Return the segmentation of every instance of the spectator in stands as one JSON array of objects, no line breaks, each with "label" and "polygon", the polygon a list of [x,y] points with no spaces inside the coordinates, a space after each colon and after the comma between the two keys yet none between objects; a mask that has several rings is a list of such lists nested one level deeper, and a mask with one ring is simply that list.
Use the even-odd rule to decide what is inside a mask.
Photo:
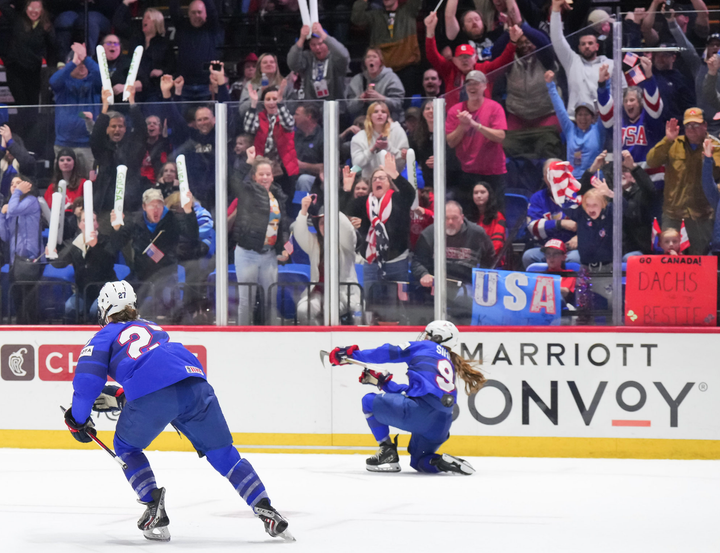
[{"label": "spectator in stands", "polygon": [[239,105],[239,114],[242,119],[251,105],[250,88],[253,88],[257,96],[262,96],[262,92],[269,86],[273,86],[283,91],[282,100],[286,105],[293,98],[292,79],[290,75],[286,80],[279,71],[277,57],[273,54],[264,53],[258,59],[255,75],[246,85],[242,92]]},{"label": "spectator in stands", "polygon": [[564,301],[568,303],[574,303],[574,295],[576,283],[576,278],[573,271],[568,270],[565,265],[567,256],[567,249],[565,244],[562,240],[556,239],[549,239],[541,249],[542,252],[545,256],[545,261],[547,264],[547,268],[544,272],[550,274],[556,274],[561,276],[561,294]]},{"label": "spectator in stands", "polygon": [[[685,110],[697,104],[695,88],[692,80],[688,80],[684,73],[674,67],[677,57],[677,52],[652,52],[653,74],[655,76],[660,98],[663,103],[662,119],[681,118]],[[675,42],[660,43],[659,47],[676,47]]]},{"label": "spectator in stands", "polygon": [[[554,81],[555,75],[553,71],[546,71],[545,76],[546,86],[565,136],[567,144],[567,159],[573,167],[573,174],[578,180],[597,156],[603,149],[606,133],[605,127],[600,119],[596,119],[596,111],[593,103],[579,103],[574,106],[575,121],[571,120],[565,107],[559,95]],[[609,77],[607,66],[602,66],[600,70],[599,83],[603,85]]]},{"label": "spectator in stands", "polygon": [[210,93],[208,83],[208,72],[205,66],[214,60],[218,59],[217,47],[221,31],[217,8],[214,0],[193,0],[190,4],[188,11],[188,20],[182,16],[179,0],[170,0],[170,13],[172,21],[176,29],[175,41],[178,47],[178,71],[185,81],[182,99],[188,101],[205,101],[210,99]]},{"label": "spectator in stands", "polygon": [[317,105],[310,103],[302,103],[295,109],[295,135],[294,139],[300,173],[296,185],[296,190],[309,192],[315,180],[323,171],[324,150],[323,129],[320,124],[321,112]]},{"label": "spectator in stands", "polygon": [[371,10],[367,0],[356,0],[352,7],[351,22],[361,28],[370,28],[370,47],[380,50],[387,66],[397,74],[405,90],[411,95],[420,91],[420,80],[421,72],[420,65],[421,55],[417,38],[417,17],[422,5],[422,0],[408,0],[404,5],[400,6],[398,0],[383,0],[383,10]]},{"label": "spectator in stands", "polygon": [[546,88],[544,77],[545,72],[549,70],[557,72],[558,66],[555,61],[552,49],[548,47],[550,43],[549,37],[542,32],[525,25],[523,25],[524,34],[517,40],[515,56],[515,61],[510,65],[506,74],[506,86],[507,94],[505,104],[507,115],[508,130],[517,130],[545,126],[556,126],[559,131],[560,127],[551,99],[545,94]]},{"label": "spectator in stands", "polygon": [[140,171],[145,150],[147,129],[141,109],[135,102],[134,87],[131,86],[129,100],[130,107],[129,118],[133,127],[129,130],[124,114],[109,110],[109,99],[111,91],[104,89],[102,93],[102,109],[93,128],[90,143],[97,166],[97,176],[93,188],[93,208],[99,215],[100,233],[109,233],[107,214],[113,209],[117,167],[124,164],[127,168],[124,204],[126,212],[139,209],[141,196],[140,189]]},{"label": "spectator in stands", "polygon": [[[488,73],[513,62],[517,41],[524,32],[518,27],[512,26],[509,31],[510,42],[506,46],[501,55],[492,61],[478,62],[474,48],[468,44],[461,45],[456,48],[452,59],[448,60],[441,56],[436,46],[435,31],[438,20],[436,13],[432,12],[425,18],[426,34],[425,50],[428,60],[439,73],[446,87],[446,106],[448,110],[457,103],[465,99],[462,88],[468,74],[472,71]],[[491,86],[486,95],[490,98]]]},{"label": "spectator in stands", "polygon": [[613,256],[613,211],[612,206],[608,207],[608,198],[612,198],[613,194],[604,180],[594,178],[591,183],[593,187],[582,195],[582,209],[571,210],[571,216],[577,224],[577,243],[581,264],[588,266],[591,272],[608,271],[607,265],[612,264]]},{"label": "spectator in stands", "polygon": [[354,118],[365,112],[371,103],[381,101],[387,105],[394,120],[402,122],[403,116],[402,106],[405,90],[399,78],[391,68],[385,66],[382,51],[375,48],[371,48],[366,51],[363,62],[363,71],[352,78],[347,89],[347,103],[350,116]]},{"label": "spectator in stands", "polygon": [[[185,155],[190,187],[193,193],[202,204],[212,208],[215,204],[215,115],[210,107],[200,106],[195,111],[192,123],[188,124],[180,113],[176,103],[165,101],[163,105],[163,118],[167,118],[172,143],[175,148],[173,156]],[[221,71],[216,71],[211,68],[211,76],[218,84],[218,98],[222,101],[227,101],[229,95],[225,81],[224,68],[221,63]],[[172,76],[164,74],[161,80],[161,90],[164,100],[169,100],[174,84]]]},{"label": "spectator in stands", "polygon": [[117,105],[122,102],[124,89],[127,79],[128,72],[131,64],[131,57],[122,53],[122,45],[118,36],[113,34],[108,34],[102,38],[101,43],[105,51],[112,88],[114,95],[114,101]]},{"label": "spectator in stands", "polygon": [[251,134],[243,133],[236,137],[235,144],[231,158],[231,164],[229,164],[229,178],[228,182],[229,190],[229,198],[237,197],[238,191],[241,184],[247,177],[252,167],[255,157],[255,149],[253,144],[254,138]]},{"label": "spectator in stands", "polygon": [[[89,114],[93,120],[100,113],[97,104],[101,102],[102,83],[98,64],[88,56],[84,45],[75,42],[71,47],[73,52],[72,60],[50,77],[49,83],[55,95],[55,151],[56,157],[61,149],[72,148],[84,170],[88,170],[93,167],[93,156],[90,147],[90,134],[85,119]],[[78,112],[83,113],[83,117],[78,117]]]},{"label": "spectator in stands", "polygon": [[[184,315],[189,316],[192,324],[210,324],[207,280],[214,267],[211,260],[214,255],[216,246],[215,239],[214,221],[210,212],[201,206],[198,201],[192,201],[193,210],[198,226],[198,235],[180,235],[177,248],[178,263],[185,269],[185,283],[183,287],[183,295]],[[184,212],[181,204],[181,193],[177,190],[165,198],[166,208],[182,217]]]},{"label": "spectator in stands", "polygon": [[505,216],[498,211],[497,200],[494,194],[493,188],[485,183],[479,182],[473,187],[473,208],[470,214],[470,219],[483,229],[492,242],[496,259],[504,247],[507,233]]},{"label": "spectator in stands", "polygon": [[[346,47],[334,38],[328,35],[319,23],[315,22],[312,26],[312,36],[307,39],[310,34],[310,28],[306,25],[302,27],[299,39],[290,49],[287,58],[288,67],[303,79],[304,99],[333,100],[342,100],[345,96],[345,78],[350,60],[350,55]],[[304,50],[306,39],[310,50]],[[346,104],[341,101],[341,107]]]},{"label": "spectator in stands", "polygon": [[[41,211],[34,187],[31,183],[17,176],[12,179],[9,193],[10,195],[0,211],[0,240],[6,243],[9,251],[10,283],[39,279],[42,273],[42,267],[32,275],[25,274],[25,260],[39,260],[42,253],[41,246]],[[37,289],[35,285],[17,285],[12,287],[11,297],[15,306],[18,324],[38,324]]]},{"label": "spectator in stands", "polygon": [[256,54],[251,52],[242,61],[237,64],[237,73],[243,77],[233,83],[230,90],[232,101],[239,101],[244,89],[251,80],[255,77],[258,58]]},{"label": "spectator in stands", "polygon": [[[665,180],[662,225],[663,230],[670,228],[680,229],[684,218],[690,244],[689,255],[706,255],[712,236],[714,207],[709,204],[702,188],[702,144],[708,134],[703,112],[698,108],[691,108],[685,112],[684,121],[685,134],[681,135],[677,119],[672,119],[666,123],[665,137],[651,149],[647,156],[647,167],[653,168],[665,165]],[[713,158],[717,167],[720,161],[720,152],[714,151]]]},{"label": "spectator in stands", "polygon": [[[632,160],[644,164],[649,150],[663,138],[665,130],[662,117],[664,105],[653,74],[651,60],[645,57],[640,57],[640,63],[644,73],[647,78],[641,82],[641,86],[632,86],[625,89],[623,93],[622,135],[623,139],[623,148],[628,150]],[[599,84],[598,93],[602,123],[609,130],[613,125],[613,103],[610,88],[606,80]],[[657,188],[662,189],[664,172],[659,168],[650,172]]]},{"label": "spectator in stands", "polygon": [[[462,44],[468,44],[475,49],[478,61],[487,61],[500,55],[505,46],[499,39],[503,32],[504,25],[512,26],[521,24],[523,20],[515,0],[481,1],[474,3],[474,9],[467,10],[461,13],[460,18],[456,18],[458,0],[448,0],[444,12],[445,34],[451,45],[443,49],[443,55],[448,58],[452,56],[452,50]],[[524,25],[522,30],[526,31],[529,25]]]},{"label": "spectator in stands", "polygon": [[160,190],[148,189],[142,195],[142,211],[134,214],[131,220],[125,221],[123,225],[113,225],[112,237],[114,250],[118,251],[132,241],[133,259],[133,272],[139,283],[137,296],[140,306],[145,305],[145,312],[149,312],[148,305],[157,306],[160,301],[162,314],[171,314],[173,322],[179,319],[178,266],[178,247],[181,236],[192,242],[198,240],[198,224],[193,209],[194,198],[182,206],[184,213],[176,213],[166,208]]},{"label": "spectator in stands", "polygon": [[36,171],[36,166],[35,159],[26,149],[21,138],[13,133],[8,125],[2,125],[0,128],[0,194],[3,200],[9,198],[12,181],[20,174],[30,176],[34,176]]},{"label": "spectator in stands", "polygon": [[423,90],[422,94],[415,94],[412,96],[411,105],[413,107],[421,107],[425,100],[440,97],[441,89],[443,84],[438,72],[433,68],[429,68],[423,74],[423,80],[422,82]]},{"label": "spectator in stands", "polygon": [[153,188],[159,189],[163,193],[163,198],[167,198],[172,194],[179,191],[179,183],[176,162],[169,161],[163,164],[159,172],[159,177]]},{"label": "spectator in stands", "polygon": [[505,156],[502,145],[507,127],[504,110],[497,102],[485,97],[487,79],[481,71],[473,70],[466,75],[464,87],[468,98],[465,102],[458,103],[449,110],[446,122],[447,145],[454,148],[462,166],[463,174],[459,183],[449,183],[447,189],[468,213],[472,205],[472,190],[477,181],[484,181],[492,187],[498,200],[498,207],[502,212],[504,205],[505,169]]},{"label": "spectator in stands", "polygon": [[166,32],[163,13],[154,8],[147,8],[142,17],[141,31],[137,31],[132,22],[129,6],[138,0],[124,0],[117,9],[113,22],[114,30],[121,36],[129,41],[129,53],[133,54],[137,46],[142,46],[144,50],[137,75],[136,92],[139,101],[146,102],[157,102],[161,99],[160,79],[163,74],[174,74],[176,67],[175,54],[169,39],[165,37]]},{"label": "spectator in stands", "polygon": [[364,125],[364,130],[357,133],[351,141],[352,163],[361,168],[363,177],[369,178],[383,162],[382,152],[385,151],[393,156],[396,160],[396,164],[402,168],[404,152],[409,146],[407,136],[401,125],[391,117],[389,107],[383,102],[379,101],[371,104],[368,109]]},{"label": "spectator in stands", "polygon": [[[495,257],[492,242],[483,229],[477,225],[465,219],[461,205],[454,201],[447,201],[445,209],[446,251],[446,274],[448,279],[460,282],[454,294],[451,287],[448,291],[448,314],[460,324],[469,324],[472,313],[472,293],[468,293],[472,284],[472,270],[477,267],[491,268]],[[434,223],[423,231],[417,242],[412,262],[412,275],[427,292],[423,295],[428,302],[432,301],[430,290],[434,287]]]},{"label": "spectator in stands", "polygon": [[[367,197],[369,193],[370,189],[369,183],[365,179],[358,177],[358,173],[352,171],[350,167],[345,165],[342,170],[342,188],[339,192],[339,203],[340,211],[347,215],[350,211],[350,207],[354,199],[360,197]],[[360,218],[353,217],[349,219],[355,228],[359,228]]]},{"label": "spectator in stands", "polygon": [[660,232],[658,244],[664,255],[682,255],[683,253],[681,246],[682,237],[680,232],[674,228],[670,228]]},{"label": "spectator in stands", "polygon": [[298,158],[295,146],[294,118],[285,105],[280,100],[283,96],[284,91],[271,86],[263,90],[262,95],[263,111],[257,111],[258,97],[253,87],[248,89],[251,100],[250,109],[246,112],[244,120],[244,132],[255,135],[254,144],[257,155],[270,159],[273,165],[273,176],[276,183],[280,185],[287,199],[291,202],[294,195],[299,168]]},{"label": "spectator in stands", "polygon": [[420,167],[425,187],[433,188],[434,179],[434,152],[433,135],[434,115],[433,104],[431,100],[426,100],[421,107],[421,117],[415,130],[409,134],[409,145],[415,153],[416,160]]},{"label": "spectator in stands", "polygon": [[8,84],[16,105],[23,106],[36,105],[40,103],[41,81],[41,73],[43,58],[47,60],[48,66],[54,66],[57,61],[57,45],[52,23],[40,0],[32,0],[27,3],[23,12],[19,14],[12,6],[12,0],[1,0],[0,5],[0,13],[11,22],[13,29],[9,49],[3,57]]},{"label": "spectator in stands", "polygon": [[[324,259],[324,212],[322,207],[314,214],[310,213],[313,198],[308,194],[302,199],[300,212],[293,227],[293,235],[298,244],[309,256],[311,269],[310,282],[321,283],[304,291],[297,305],[297,314],[300,325],[323,325]],[[345,214],[339,213],[339,282],[343,283],[339,296],[339,311],[341,316],[360,311],[361,302],[355,263],[356,234],[353,226]],[[345,283],[352,283],[356,286],[350,286],[350,302],[348,306],[348,292]],[[309,231],[309,225],[313,225],[316,231],[314,234]]]},{"label": "spectator in stands", "polygon": [[568,115],[573,118],[575,106],[580,104],[595,105],[597,98],[597,85],[601,65],[607,65],[608,71],[612,73],[613,61],[597,54],[599,47],[597,37],[593,30],[579,33],[579,54],[572,50],[563,33],[561,13],[566,0],[552,0],[552,11],[550,21],[550,32],[551,40],[555,53],[563,67],[567,76],[569,94],[568,103]]},{"label": "spectator in stands", "polygon": [[[58,42],[60,59],[66,59],[73,41],[73,35],[84,33],[84,10],[86,1],[71,0],[63,3],[68,9],[58,14],[54,20],[54,24]],[[88,30],[88,42],[86,46],[90,52],[94,52],[100,36],[109,32],[111,28],[110,22],[113,18],[115,10],[120,6],[122,0],[100,0],[88,3],[88,19],[89,23]]]},{"label": "spectator in stands", "polygon": [[149,184],[153,184],[159,179],[161,166],[167,162],[168,156],[172,150],[171,144],[168,138],[162,135],[162,120],[156,115],[149,115],[145,120],[147,132],[146,135],[146,150],[143,159],[141,170],[141,176],[148,180]]},{"label": "spectator in stands", "polygon": [[[695,48],[703,48],[709,34],[709,10],[703,0],[690,0],[692,5],[680,5],[673,3],[667,4],[662,0],[652,0],[641,24],[641,29],[646,46],[656,46],[660,42],[669,40],[669,23],[666,18],[672,13],[677,22],[680,31],[685,35]],[[662,13],[665,17],[656,18],[657,10],[662,5]],[[668,9],[670,5],[674,6],[673,10]],[[674,11],[687,12],[675,14]],[[691,25],[691,18],[695,20]]]},{"label": "spectator in stands", "polygon": [[52,193],[59,191],[58,184],[62,179],[67,183],[65,204],[63,208],[65,220],[63,227],[64,235],[58,238],[60,242],[73,239],[77,228],[75,215],[73,211],[73,204],[76,199],[83,197],[85,174],[81,163],[72,148],[63,148],[58,151],[55,161],[52,182],[44,194],[44,198],[48,206],[52,207]]},{"label": "spectator in stands", "polygon": [[231,219],[228,224],[233,241],[236,245],[234,257],[238,284],[238,325],[247,325],[252,323],[257,288],[246,284],[258,284],[267,295],[271,285],[277,282],[278,261],[285,262],[289,258],[283,249],[288,237],[289,222],[285,210],[287,199],[280,188],[273,180],[273,162],[267,158],[259,157],[253,162],[252,180],[243,182],[238,196],[230,207]]},{"label": "spectator in stands", "polygon": [[709,250],[713,255],[720,256],[720,217],[717,215],[720,208],[720,190],[717,185],[714,173],[716,168],[714,156],[718,147],[716,142],[710,138],[706,138],[703,143],[703,151],[702,186],[706,197],[711,207],[715,208],[715,214],[711,242]]},{"label": "spectator in stands", "polygon": [[718,92],[718,69],[720,69],[720,57],[717,53],[707,58],[707,73],[703,81],[702,89],[700,95],[701,102],[709,107],[709,113],[716,113],[720,111],[720,92]]},{"label": "spectator in stands", "polygon": [[549,239],[556,238],[561,240],[566,244],[568,252],[567,261],[579,263],[580,259],[577,249],[577,223],[569,218],[568,213],[555,202],[551,191],[550,168],[559,159],[549,158],[543,166],[543,174],[546,187],[532,195],[529,202],[527,214],[527,229],[531,239],[531,247],[524,252],[522,259],[523,267],[527,268],[530,264],[545,261],[540,247]]},{"label": "spectator in stands", "polygon": [[350,162],[351,156],[351,152],[352,140],[356,134],[360,132],[364,128],[364,124],[366,116],[363,114],[354,119],[353,124],[340,133],[339,139],[340,139],[339,147],[340,151],[340,159],[346,162]]},{"label": "spectator in stands", "polygon": [[[94,323],[98,318],[98,312],[97,301],[100,290],[105,283],[116,281],[117,277],[114,268],[115,259],[117,254],[108,236],[98,233],[97,215],[93,213],[94,229],[90,242],[85,242],[85,225],[84,212],[80,211],[76,219],[76,227],[79,231],[76,236],[65,241],[57,259],[51,262],[53,267],[62,268],[72,264],[73,268],[76,287],[75,291],[65,303],[65,318],[71,322],[87,322]],[[47,246],[45,252],[47,257],[48,252]]]}]

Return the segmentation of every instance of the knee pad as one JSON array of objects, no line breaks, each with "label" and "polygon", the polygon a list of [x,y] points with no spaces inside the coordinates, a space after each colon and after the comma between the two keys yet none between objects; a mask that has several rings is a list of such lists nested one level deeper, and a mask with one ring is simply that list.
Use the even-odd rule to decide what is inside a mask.
[{"label": "knee pad", "polygon": [[362,399],[362,407],[364,413],[372,413],[372,408],[374,399],[379,394],[373,393],[367,393]]}]

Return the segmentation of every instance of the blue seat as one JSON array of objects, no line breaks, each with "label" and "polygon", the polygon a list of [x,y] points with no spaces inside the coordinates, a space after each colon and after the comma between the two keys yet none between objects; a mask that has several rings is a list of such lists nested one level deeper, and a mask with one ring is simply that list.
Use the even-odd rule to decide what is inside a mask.
[{"label": "blue seat", "polygon": [[510,236],[513,242],[521,242],[525,240],[527,235],[526,224],[527,211],[529,202],[528,198],[524,195],[512,193],[506,193],[504,197],[505,199],[505,215],[509,234],[517,227],[517,231],[514,237]]},{"label": "blue seat", "polygon": [[119,280],[124,280],[130,275],[131,269],[127,265],[121,264],[114,264],[114,270],[116,275]]},{"label": "blue seat", "polygon": [[[526,272],[536,272],[541,273],[547,271],[547,263],[541,263],[533,263],[527,267]],[[578,263],[572,262],[568,262],[565,264],[565,268],[570,271],[579,272],[581,265]]]},{"label": "blue seat", "polygon": [[38,297],[38,301],[42,318],[48,320],[65,318],[65,304],[74,292],[75,274],[73,265],[69,265],[63,268],[55,268],[51,264],[47,264],[44,269],[40,282]]},{"label": "blue seat", "polygon": [[[294,264],[286,264],[288,265],[278,267],[277,300],[277,313],[284,319],[288,319],[295,320],[297,312],[297,302],[307,287],[298,285],[310,282],[310,265]],[[290,284],[290,286],[283,286],[283,284]]]}]

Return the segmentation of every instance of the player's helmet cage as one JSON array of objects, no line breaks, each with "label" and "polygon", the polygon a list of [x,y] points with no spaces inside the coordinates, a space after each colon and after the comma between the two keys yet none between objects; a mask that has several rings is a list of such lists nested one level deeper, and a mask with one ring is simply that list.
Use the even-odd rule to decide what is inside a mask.
[{"label": "player's helmet cage", "polygon": [[418,336],[418,341],[425,340],[429,340],[442,345],[449,350],[454,350],[459,344],[459,332],[457,328],[452,322],[441,320],[437,320],[428,324],[423,332]]},{"label": "player's helmet cage", "polygon": [[98,299],[98,312],[99,322],[101,326],[105,326],[108,321],[108,317],[114,314],[119,313],[129,306],[135,308],[137,299],[133,288],[128,282],[124,281],[109,282],[104,285],[100,292]]}]

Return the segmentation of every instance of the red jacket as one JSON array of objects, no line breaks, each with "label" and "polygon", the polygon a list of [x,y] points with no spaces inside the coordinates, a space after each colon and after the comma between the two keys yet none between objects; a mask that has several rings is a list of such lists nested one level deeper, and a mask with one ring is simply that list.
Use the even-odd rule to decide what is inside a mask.
[{"label": "red jacket", "polygon": [[[284,168],[289,176],[295,176],[299,174],[299,167],[297,155],[295,148],[294,135],[294,131],[286,131],[277,120],[273,132],[274,141]],[[269,121],[266,112],[262,111],[259,115],[259,127],[255,136],[254,143],[255,149],[258,155],[264,155],[269,129]]]},{"label": "red jacket", "polygon": [[[441,55],[437,49],[435,37],[426,38],[425,46],[427,59],[439,74],[445,86],[446,111],[456,104],[460,102],[460,90],[465,80],[465,75],[456,66],[452,60],[448,60]],[[513,62],[517,45],[510,41],[502,54],[493,60],[476,63],[473,69],[487,74]],[[486,98],[492,98],[492,80],[488,78],[488,84],[485,93]]]}]

